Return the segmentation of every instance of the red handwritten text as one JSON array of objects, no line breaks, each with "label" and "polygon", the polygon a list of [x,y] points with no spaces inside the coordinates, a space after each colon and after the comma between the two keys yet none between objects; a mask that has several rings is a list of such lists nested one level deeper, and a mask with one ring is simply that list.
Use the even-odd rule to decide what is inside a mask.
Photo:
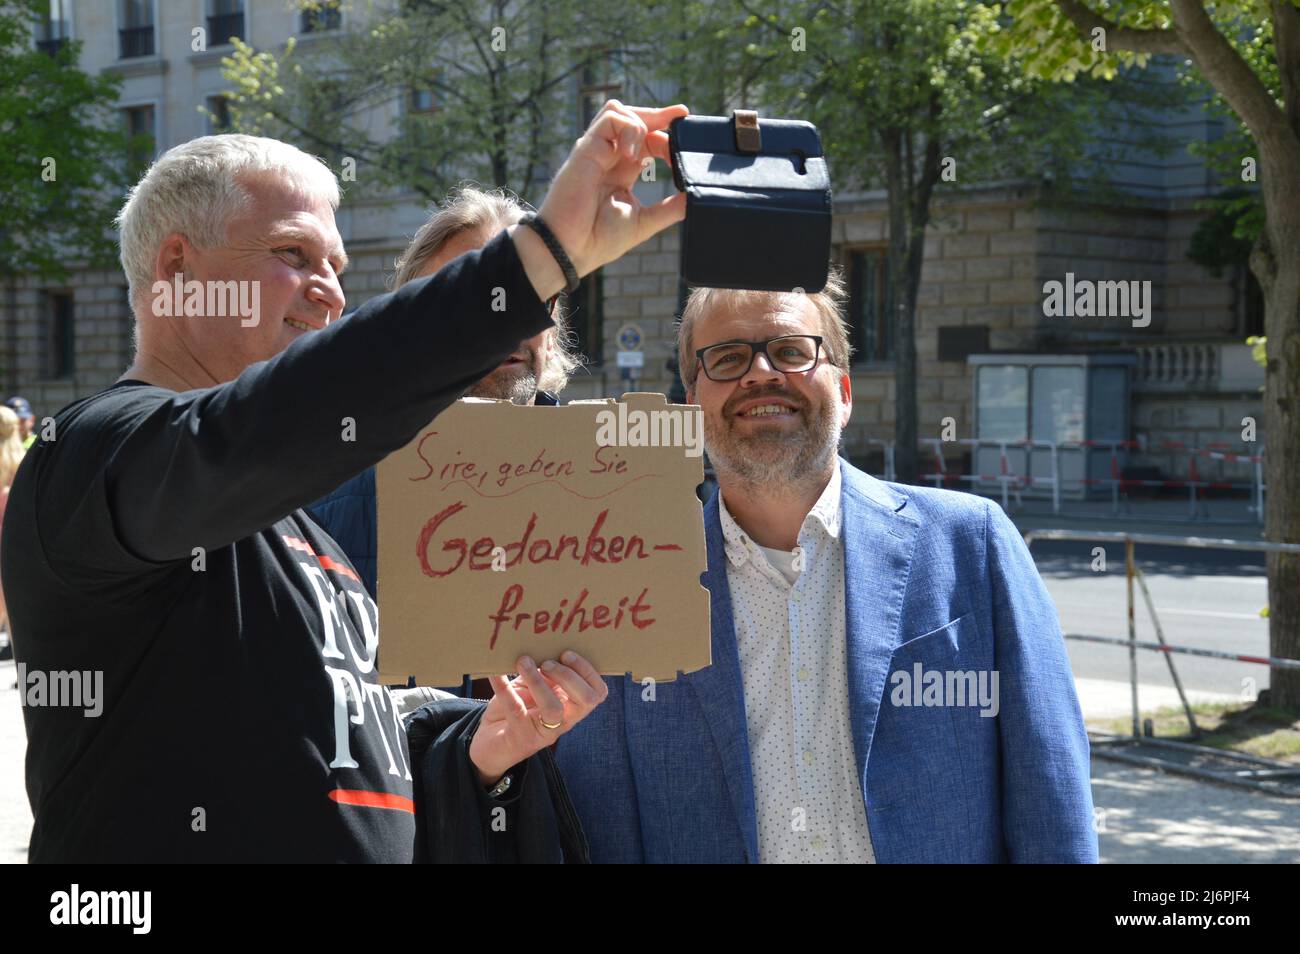
[{"label": "red handwritten text", "polygon": [[[681,547],[675,544],[661,544],[650,546],[639,535],[606,537],[601,533],[609,512],[607,508],[599,512],[585,538],[564,533],[553,539],[533,537],[538,519],[537,512],[532,513],[519,539],[500,545],[505,555],[504,568],[511,568],[525,561],[531,564],[568,560],[585,567],[594,564],[616,564],[629,560],[645,560],[657,550],[679,551]],[[431,553],[436,535],[445,523],[465,509],[467,505],[458,500],[428,520],[418,536],[417,555],[423,574],[434,578],[445,577],[464,566],[471,570],[490,570],[493,566],[493,555],[499,544],[493,537],[483,536],[470,545],[464,537],[445,538],[441,547],[442,552],[452,554],[450,562],[435,567]]]},{"label": "red handwritten text", "polygon": [[[514,633],[524,629],[538,636],[547,632],[566,634],[576,627],[579,633],[592,629],[619,628],[626,620],[639,630],[652,626],[655,620],[641,616],[651,610],[650,604],[645,601],[649,588],[644,588],[629,607],[629,596],[621,597],[616,606],[603,603],[591,606],[589,611],[585,604],[590,592],[584,587],[572,605],[566,608],[569,599],[562,599],[557,607],[551,610],[535,609],[531,612],[515,612],[524,600],[525,588],[519,584],[513,584],[505,590],[498,611],[487,618],[495,623],[488,648],[494,648],[504,624]],[[532,624],[524,626],[530,619]]]}]

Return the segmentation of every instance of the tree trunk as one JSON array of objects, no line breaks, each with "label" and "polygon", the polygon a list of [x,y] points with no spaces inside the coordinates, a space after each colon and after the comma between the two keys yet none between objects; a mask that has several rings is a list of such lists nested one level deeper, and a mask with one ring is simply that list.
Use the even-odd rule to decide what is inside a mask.
[{"label": "tree trunk", "polygon": [[[1264,290],[1267,342],[1267,362],[1264,404],[1265,476],[1267,490],[1265,510],[1267,540],[1300,544],[1300,428],[1300,242],[1276,239],[1267,228],[1251,257],[1251,265]],[[1300,660],[1300,554],[1268,554],[1268,577],[1270,656]],[[1300,713],[1300,670],[1270,670],[1270,703]]]}]

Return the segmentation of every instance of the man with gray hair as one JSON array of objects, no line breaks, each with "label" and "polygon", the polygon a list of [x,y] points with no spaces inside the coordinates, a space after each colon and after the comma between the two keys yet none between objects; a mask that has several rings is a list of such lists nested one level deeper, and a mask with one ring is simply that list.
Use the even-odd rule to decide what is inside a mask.
[{"label": "man with gray hair", "polygon": [[[515,197],[503,190],[485,191],[467,185],[455,191],[416,233],[398,261],[391,285],[393,291],[416,279],[434,274],[464,253],[483,247],[496,232],[520,222],[528,212]],[[470,387],[463,396],[510,401],[519,405],[556,405],[557,396],[581,362],[569,349],[567,321],[561,298],[548,302],[554,326],[525,341],[488,375]],[[370,467],[307,509],[344,549],[371,596],[377,599],[377,552],[376,489],[374,469]]]},{"label": "man with gray hair", "polygon": [[877,481],[837,456],[853,405],[841,282],[834,276],[818,294],[695,289],[688,300],[679,331],[680,366],[688,401],[702,405],[706,446],[720,485],[704,510],[712,617],[712,666],[647,690],[627,677],[607,679],[611,698],[557,745],[557,758],[597,862],[1091,862],[1098,858],[1090,792],[1088,743],[1054,609],[1017,530],[997,506],[974,495]]},{"label": "man with gray hair", "polygon": [[[569,651],[542,664],[521,656],[516,679],[493,677],[494,699],[460,721],[443,760],[459,800],[417,817],[406,731],[377,675],[377,609],[337,545],[300,508],[405,444],[464,391],[552,324],[545,301],[685,215],[682,194],[643,208],[631,192],[645,156],[668,159],[666,126],[686,107],[638,108],[610,100],[575,144],[536,218],[510,227],[441,271],[367,303],[345,322],[339,275],[348,263],[335,222],[338,185],[326,166],[282,142],[238,135],[203,137],[164,153],[132,191],[120,216],[122,257],[137,323],[136,361],[115,386],[65,407],[29,454],[14,482],[3,532],[3,580],[11,600],[16,655],[30,678],[54,674],[102,680],[102,716],[37,699],[23,709],[28,733],[27,786],[35,817],[31,861],[412,861],[419,824],[467,848],[455,857],[483,858],[487,816],[542,781],[526,762],[592,711],[605,696],[604,683],[587,662]],[[228,306],[233,282],[238,308],[211,308],[218,285]]]}]

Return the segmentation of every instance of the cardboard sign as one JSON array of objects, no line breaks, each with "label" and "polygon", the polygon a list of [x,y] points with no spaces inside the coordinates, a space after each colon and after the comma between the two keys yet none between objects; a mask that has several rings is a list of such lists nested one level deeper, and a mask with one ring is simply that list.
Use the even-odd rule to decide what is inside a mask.
[{"label": "cardboard sign", "polygon": [[570,648],[586,657],[601,673],[667,680],[710,664],[710,602],[700,578],[707,565],[701,507],[695,491],[703,479],[701,410],[694,406],[668,405],[662,394],[631,393],[622,400],[576,402],[562,407],[515,406],[506,402],[460,400],[408,444],[377,466],[381,679],[404,684],[413,675],[419,685],[457,685],[463,677],[511,673],[521,653],[542,662]]}]

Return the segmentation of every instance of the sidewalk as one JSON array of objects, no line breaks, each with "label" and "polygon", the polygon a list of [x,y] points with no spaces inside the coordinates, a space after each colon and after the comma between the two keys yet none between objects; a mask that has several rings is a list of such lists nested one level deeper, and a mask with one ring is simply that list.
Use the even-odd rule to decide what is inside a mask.
[{"label": "sidewalk", "polygon": [[26,737],[18,695],[14,688],[17,677],[15,663],[9,660],[0,663],[0,863],[26,863],[32,819],[25,787],[24,764]]},{"label": "sidewalk", "polygon": [[1189,864],[1300,863],[1300,800],[1276,798],[1228,786],[1211,784],[1093,757],[1092,764],[1092,791],[1098,814],[1098,836],[1101,862],[1116,864]]},{"label": "sidewalk", "polygon": [[[1130,682],[1083,678],[1075,676],[1075,683],[1085,723],[1090,723],[1119,716],[1131,716],[1132,708]],[[1163,708],[1181,708],[1182,703],[1176,688],[1166,685],[1138,683],[1140,712],[1151,712]],[[1191,706],[1203,703],[1238,703],[1242,701],[1240,695],[1203,691],[1189,690],[1186,695]]]}]

